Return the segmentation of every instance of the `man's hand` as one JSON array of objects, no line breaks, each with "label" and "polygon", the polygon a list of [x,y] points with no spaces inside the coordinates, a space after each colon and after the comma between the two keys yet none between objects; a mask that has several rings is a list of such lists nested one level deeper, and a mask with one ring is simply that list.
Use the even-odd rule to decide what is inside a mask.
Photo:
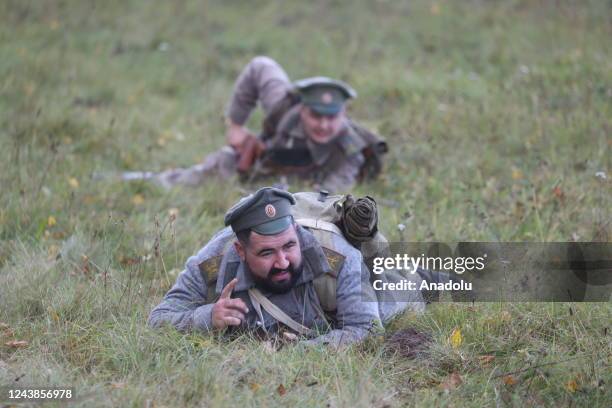
[{"label": "man's hand", "polygon": [[228,144],[234,148],[238,154],[241,154],[244,145],[246,141],[250,136],[254,136],[254,134],[248,130],[245,126],[238,125],[228,120],[227,127],[227,132],[226,132]]},{"label": "man's hand", "polygon": [[212,311],[212,322],[214,327],[218,329],[224,329],[228,326],[239,326],[245,319],[245,314],[248,313],[248,309],[245,303],[240,299],[232,299],[231,296],[233,290],[238,281],[236,277],[223,288],[220,298],[214,305]]}]

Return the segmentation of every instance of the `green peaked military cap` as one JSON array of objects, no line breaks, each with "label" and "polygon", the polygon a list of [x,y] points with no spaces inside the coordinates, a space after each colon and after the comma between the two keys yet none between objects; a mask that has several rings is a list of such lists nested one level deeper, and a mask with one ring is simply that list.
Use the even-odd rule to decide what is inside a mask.
[{"label": "green peaked military cap", "polygon": [[291,193],[272,187],[264,187],[252,194],[243,198],[227,211],[224,221],[226,226],[231,225],[232,230],[236,233],[243,230],[250,229],[262,235],[273,235],[278,234],[284,231],[291,225],[292,221],[291,206],[295,204],[295,199]]},{"label": "green peaked military cap", "polygon": [[294,86],[299,92],[303,103],[318,113],[324,115],[335,115],[341,110],[344,104],[347,99],[355,98],[357,94],[355,90],[343,81],[336,80],[326,77],[319,76],[315,77],[302,79],[294,82]]}]

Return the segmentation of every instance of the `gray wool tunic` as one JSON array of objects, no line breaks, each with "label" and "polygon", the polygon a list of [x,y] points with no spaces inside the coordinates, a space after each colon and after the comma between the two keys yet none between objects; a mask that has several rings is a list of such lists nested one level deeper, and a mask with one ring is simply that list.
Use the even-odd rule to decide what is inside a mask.
[{"label": "gray wool tunic", "polygon": [[[321,305],[313,284],[314,279],[330,270],[330,266],[323,250],[313,235],[305,228],[298,226],[297,231],[303,257],[303,270],[294,288],[284,294],[275,294],[262,291],[265,296],[294,320],[316,331],[319,335],[303,342],[307,344],[329,344],[336,347],[363,340],[374,328],[381,329],[379,306],[369,280],[369,272],[363,262],[361,253],[340,236],[334,236],[335,251],[344,258],[337,274],[336,302],[337,310],[331,319],[324,320],[320,315]],[[214,303],[207,299],[208,285],[199,265],[220,256],[215,292],[219,295],[223,287],[234,278],[239,278],[231,297],[242,299],[249,309],[242,326],[230,327],[229,331],[255,331],[265,329],[269,334],[279,330],[279,323],[262,308],[263,322],[255,311],[247,291],[254,286],[254,282],[246,264],[240,258],[233,245],[227,245],[236,238],[230,228],[225,228],[214,236],[208,244],[187,260],[185,268],[180,274],[175,284],[164,297],[161,303],[151,311],[148,322],[153,327],[170,324],[182,331],[198,330],[204,332],[213,331],[212,310]]]}]

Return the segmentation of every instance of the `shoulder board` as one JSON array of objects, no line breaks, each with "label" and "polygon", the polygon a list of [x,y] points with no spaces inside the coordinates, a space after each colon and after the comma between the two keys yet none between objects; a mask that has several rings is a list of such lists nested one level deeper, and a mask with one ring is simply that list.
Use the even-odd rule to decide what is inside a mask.
[{"label": "shoulder board", "polygon": [[333,277],[337,277],[340,270],[344,262],[345,258],[343,255],[333,250],[326,247],[322,247],[323,252],[331,269],[330,273]]},{"label": "shoulder board", "polygon": [[215,282],[216,281],[220,266],[223,255],[219,255],[205,260],[198,265],[202,277],[206,283],[210,286],[211,282]]},{"label": "shoulder board", "polygon": [[366,144],[358,134],[358,133],[353,130],[351,126],[347,126],[347,130],[345,134],[338,138],[338,143],[344,153],[348,156],[352,156],[361,152],[366,146]]}]

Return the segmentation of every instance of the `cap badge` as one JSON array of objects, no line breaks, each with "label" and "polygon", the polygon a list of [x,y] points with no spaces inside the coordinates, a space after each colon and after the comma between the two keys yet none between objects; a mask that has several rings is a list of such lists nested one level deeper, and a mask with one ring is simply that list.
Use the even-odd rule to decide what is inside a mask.
[{"label": "cap badge", "polygon": [[328,92],[324,92],[321,97],[321,101],[325,104],[330,104],[333,100],[332,94]]},{"label": "cap badge", "polygon": [[266,215],[270,218],[272,218],[276,215],[276,211],[275,207],[271,204],[269,204],[265,206],[265,211]]}]

